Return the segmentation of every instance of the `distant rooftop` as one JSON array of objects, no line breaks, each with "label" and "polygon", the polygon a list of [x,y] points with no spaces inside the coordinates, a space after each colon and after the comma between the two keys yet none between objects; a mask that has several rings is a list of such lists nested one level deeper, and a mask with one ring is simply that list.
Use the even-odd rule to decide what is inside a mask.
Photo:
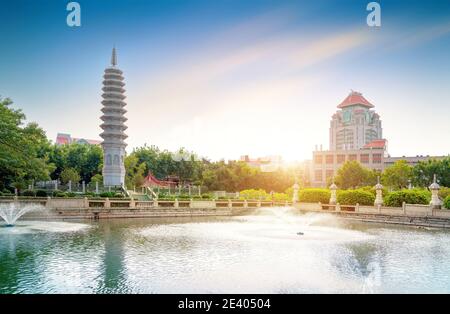
[{"label": "distant rooftop", "polygon": [[364,106],[368,108],[374,108],[374,104],[373,106],[368,100],[363,97],[361,93],[355,91],[351,91],[351,93],[345,98],[343,102],[341,102],[338,106],[338,108],[343,108],[355,105],[360,105]]},{"label": "distant rooftop", "polygon": [[386,144],[387,144],[387,140],[385,139],[377,139],[363,146],[363,149],[374,148],[385,148]]},{"label": "distant rooftop", "polygon": [[95,145],[99,145],[101,144],[101,140],[96,140],[80,138],[72,138],[70,134],[64,133],[58,133],[56,139],[55,143],[58,145],[62,145],[74,143],[85,144]]}]

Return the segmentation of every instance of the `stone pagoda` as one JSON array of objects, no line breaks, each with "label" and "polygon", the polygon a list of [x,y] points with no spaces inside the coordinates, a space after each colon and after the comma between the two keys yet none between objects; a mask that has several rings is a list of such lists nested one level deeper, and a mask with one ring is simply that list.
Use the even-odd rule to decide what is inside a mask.
[{"label": "stone pagoda", "polygon": [[123,100],[127,97],[123,94],[125,93],[122,71],[116,67],[117,63],[117,57],[115,48],[112,49],[111,66],[105,69],[103,84],[102,105],[103,104],[101,120],[104,122],[99,126],[104,130],[100,135],[103,140],[102,145],[104,155],[103,166],[103,180],[104,186],[124,186],[125,174],[124,160],[125,156],[125,149],[126,145],[125,140],[127,136],[124,131],[128,128],[125,125],[126,117],[124,116],[127,111],[123,108],[127,105]]}]

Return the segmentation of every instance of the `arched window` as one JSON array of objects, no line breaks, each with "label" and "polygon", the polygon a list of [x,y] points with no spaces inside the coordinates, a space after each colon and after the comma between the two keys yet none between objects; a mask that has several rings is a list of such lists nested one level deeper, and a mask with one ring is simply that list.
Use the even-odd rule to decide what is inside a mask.
[{"label": "arched window", "polygon": [[112,163],[112,158],[110,154],[109,153],[106,157],[106,163],[107,165],[111,165]]},{"label": "arched window", "polygon": [[119,159],[119,155],[114,155],[114,165],[119,165],[120,164]]}]

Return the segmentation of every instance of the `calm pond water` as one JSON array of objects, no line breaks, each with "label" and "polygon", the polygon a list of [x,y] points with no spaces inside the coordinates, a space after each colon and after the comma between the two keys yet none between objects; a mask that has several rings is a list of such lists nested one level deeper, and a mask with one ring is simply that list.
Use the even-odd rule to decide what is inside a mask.
[{"label": "calm pond water", "polygon": [[10,228],[0,225],[0,293],[442,293],[450,293],[450,232],[442,230],[431,230],[375,224],[351,223],[326,214],[293,215],[285,208],[263,209],[251,216],[199,218],[116,219],[112,220],[67,222],[21,221],[16,227]]}]

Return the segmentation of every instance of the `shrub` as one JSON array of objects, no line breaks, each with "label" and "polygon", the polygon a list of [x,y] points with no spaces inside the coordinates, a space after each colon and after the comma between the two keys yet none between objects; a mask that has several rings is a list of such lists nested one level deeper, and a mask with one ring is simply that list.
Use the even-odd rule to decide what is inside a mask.
[{"label": "shrub", "polygon": [[450,194],[450,188],[448,187],[441,187],[438,194],[441,199],[446,199]]},{"label": "shrub", "polygon": [[202,199],[210,199],[213,197],[209,194],[203,193],[205,194],[202,194],[201,198],[202,196]]},{"label": "shrub", "polygon": [[103,192],[99,194],[100,197],[107,198],[111,198],[115,196],[115,193],[113,192]]},{"label": "shrub", "polygon": [[53,196],[56,197],[66,197],[66,193],[62,191],[56,190],[54,191],[53,192]]},{"label": "shrub", "polygon": [[450,209],[450,195],[449,195],[444,199],[443,203],[443,207],[447,209]]},{"label": "shrub", "polygon": [[21,194],[24,196],[28,196],[32,197],[36,196],[36,192],[31,190],[26,190]]},{"label": "shrub", "polygon": [[66,196],[69,197],[75,197],[77,194],[73,192],[66,192]]},{"label": "shrub", "polygon": [[243,190],[239,192],[239,198],[242,199],[260,199],[265,200],[270,198],[270,196],[265,190],[259,189],[246,189],[248,190]]},{"label": "shrub", "polygon": [[36,192],[36,196],[39,197],[47,197],[47,192],[44,190],[37,190]]},{"label": "shrub", "polygon": [[284,193],[274,193],[273,195],[273,199],[276,201],[286,201],[290,199],[288,195]]},{"label": "shrub", "polygon": [[124,198],[124,195],[122,193],[118,192],[114,194],[114,198]]},{"label": "shrub", "polygon": [[356,205],[357,203],[361,205],[373,205],[375,200],[375,198],[374,194],[368,191],[362,189],[359,189],[355,190],[348,190],[338,191],[337,196],[337,201],[339,204],[346,205]]},{"label": "shrub", "polygon": [[319,202],[326,204],[328,204],[330,199],[331,194],[329,190],[325,189],[313,188],[309,189],[304,189],[299,191],[299,201],[302,202],[308,202],[312,203]]},{"label": "shrub", "polygon": [[399,191],[395,191],[390,193],[386,196],[384,201],[386,206],[395,207],[401,207],[403,202],[410,204],[429,204],[430,200],[430,196],[428,191],[422,190],[401,190]]}]

